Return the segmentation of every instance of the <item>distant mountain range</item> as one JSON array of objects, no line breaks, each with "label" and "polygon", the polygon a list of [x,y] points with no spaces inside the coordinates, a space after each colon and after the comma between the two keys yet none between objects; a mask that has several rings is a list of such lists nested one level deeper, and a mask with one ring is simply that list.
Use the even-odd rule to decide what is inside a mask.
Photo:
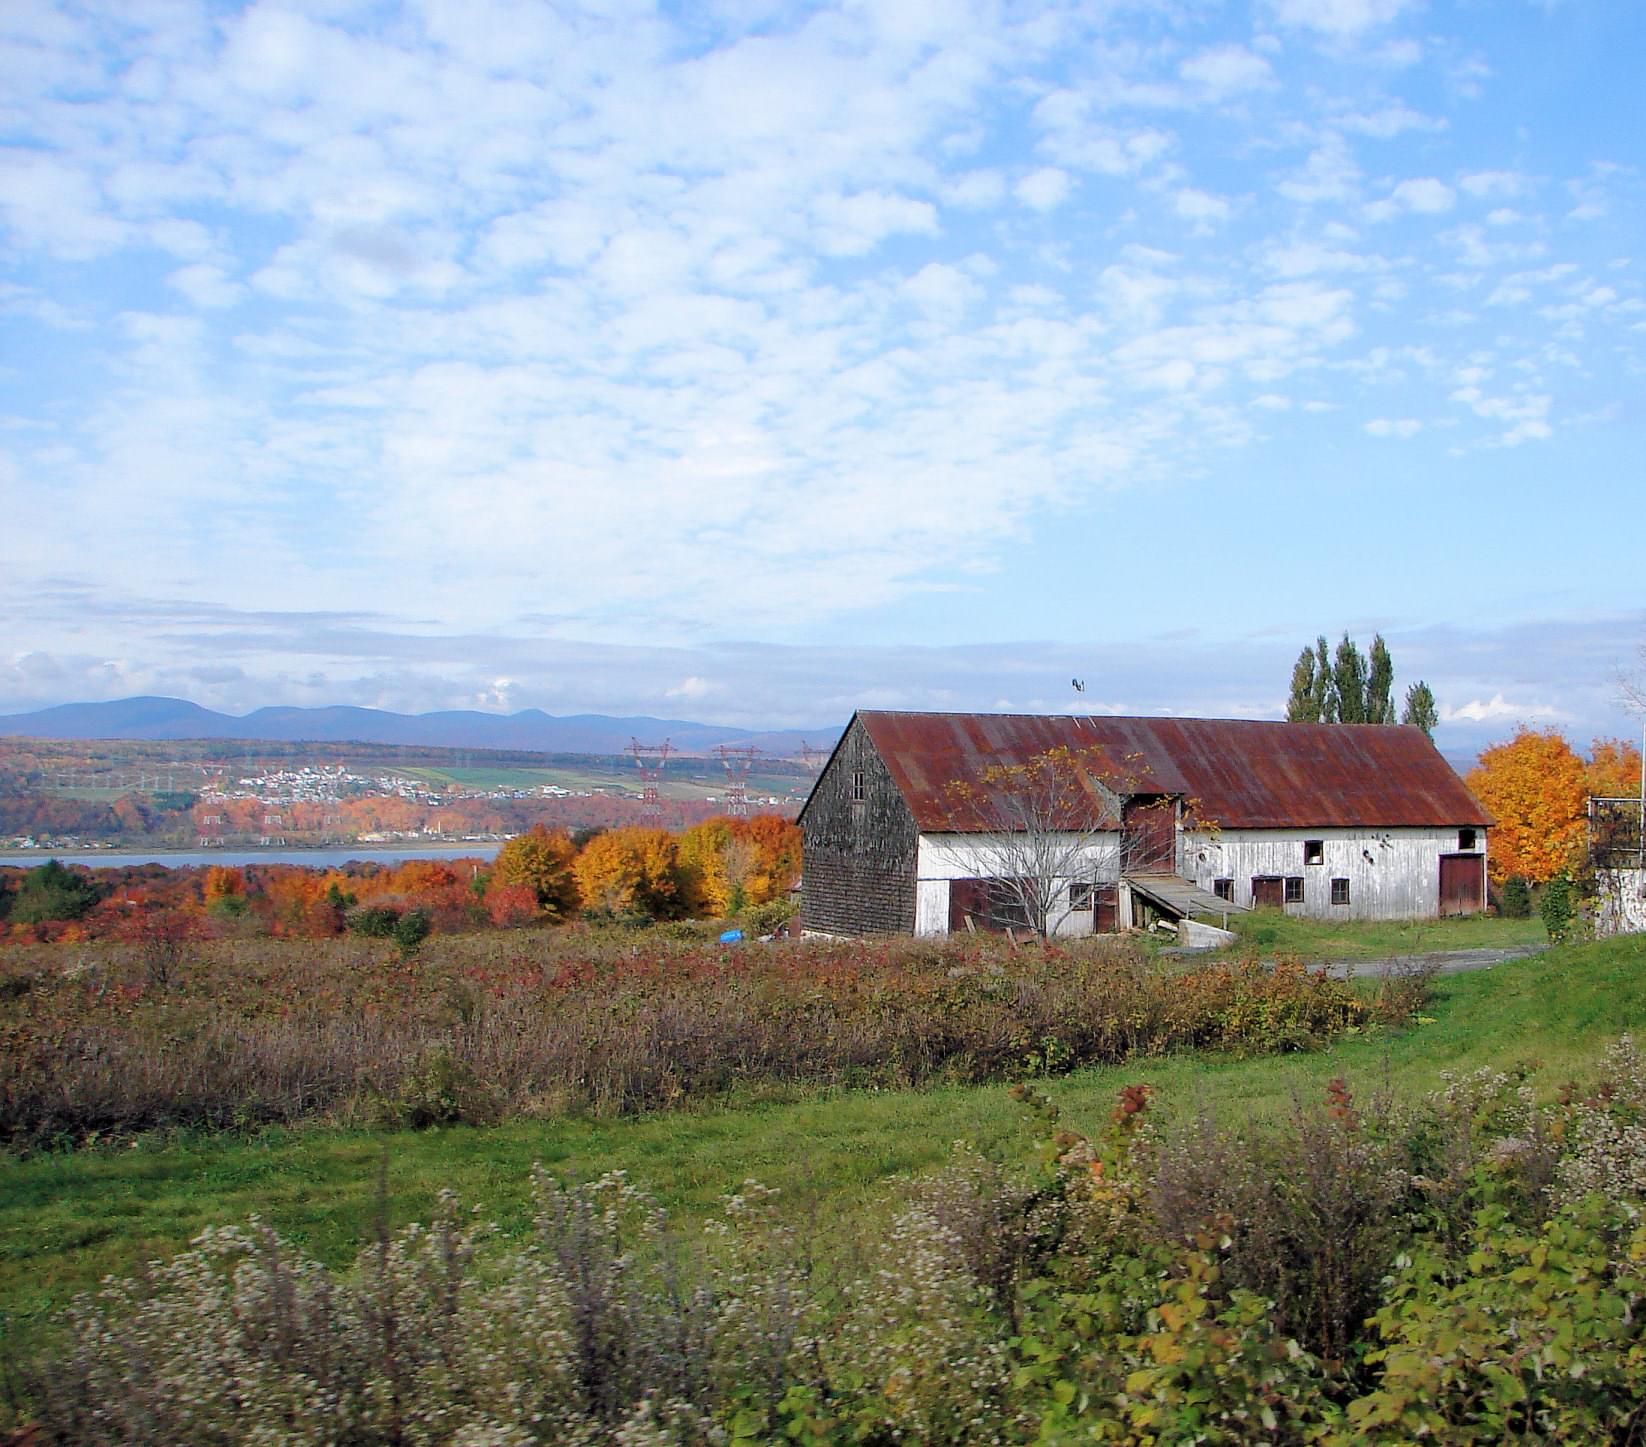
[{"label": "distant mountain range", "polygon": [[141,740],[234,739],[287,742],[360,743],[609,755],[622,753],[633,738],[650,745],[668,739],[679,752],[704,755],[720,745],[754,747],[771,756],[798,756],[803,741],[815,748],[831,748],[841,729],[752,731],[680,720],[590,714],[559,717],[532,708],[508,715],[456,710],[409,715],[362,707],[265,707],[243,716],[220,713],[185,700],[160,697],[140,697],[106,702],[70,704],[0,717],[0,735],[66,740],[117,739]]}]

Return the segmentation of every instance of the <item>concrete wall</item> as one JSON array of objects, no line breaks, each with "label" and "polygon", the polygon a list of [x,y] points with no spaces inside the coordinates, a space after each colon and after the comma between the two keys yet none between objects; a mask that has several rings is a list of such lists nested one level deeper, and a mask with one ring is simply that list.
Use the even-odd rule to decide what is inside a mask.
[{"label": "concrete wall", "polygon": [[[1436,917],[1439,912],[1439,856],[1459,852],[1459,829],[1380,829],[1227,830],[1215,833],[1185,833],[1182,850],[1183,875],[1210,892],[1218,878],[1232,878],[1234,903],[1251,904],[1253,876],[1301,877],[1304,882],[1304,902],[1285,906],[1286,912],[1322,919],[1403,919]],[[1331,879],[1349,879],[1349,904],[1331,904]],[[1323,841],[1323,863],[1306,865],[1304,845],[1307,840]],[[1475,852],[1485,853],[1486,831],[1477,829]]]}]

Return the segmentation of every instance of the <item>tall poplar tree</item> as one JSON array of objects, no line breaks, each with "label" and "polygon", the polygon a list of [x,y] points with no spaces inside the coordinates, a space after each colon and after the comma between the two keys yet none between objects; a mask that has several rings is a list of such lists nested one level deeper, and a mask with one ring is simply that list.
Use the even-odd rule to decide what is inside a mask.
[{"label": "tall poplar tree", "polygon": [[1346,631],[1336,650],[1333,662],[1333,675],[1338,706],[1337,722],[1352,724],[1372,721],[1367,717],[1368,700],[1367,693],[1368,671],[1365,658]]},{"label": "tall poplar tree", "polygon": [[1400,723],[1420,727],[1432,741],[1434,728],[1438,721],[1438,710],[1434,696],[1427,683],[1421,680],[1409,686]]},{"label": "tall poplar tree", "polygon": [[1288,722],[1319,722],[1321,706],[1320,680],[1316,667],[1315,650],[1311,647],[1304,647],[1294,667],[1286,717]]},{"label": "tall poplar tree", "polygon": [[1379,634],[1375,636],[1369,652],[1369,663],[1366,686],[1366,723],[1391,724],[1395,722],[1395,707],[1392,700],[1394,673],[1391,657],[1383,638]]}]

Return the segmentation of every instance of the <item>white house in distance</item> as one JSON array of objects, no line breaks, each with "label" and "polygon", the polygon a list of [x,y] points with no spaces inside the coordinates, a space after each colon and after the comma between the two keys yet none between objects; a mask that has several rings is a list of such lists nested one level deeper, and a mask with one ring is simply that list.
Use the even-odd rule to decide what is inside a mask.
[{"label": "white house in distance", "polygon": [[862,711],[855,714],[799,815],[805,849],[802,927],[813,933],[853,935],[882,931],[927,934],[1021,922],[1002,877],[1023,867],[1024,810],[1012,791],[1024,767],[1052,756],[1078,761],[1091,813],[1080,820],[1047,922],[1058,935],[1088,934],[1223,910],[1269,907],[1322,919],[1407,919],[1479,911],[1486,904],[1486,840],[1493,820],[1422,731],[1413,727],[1156,718]]}]

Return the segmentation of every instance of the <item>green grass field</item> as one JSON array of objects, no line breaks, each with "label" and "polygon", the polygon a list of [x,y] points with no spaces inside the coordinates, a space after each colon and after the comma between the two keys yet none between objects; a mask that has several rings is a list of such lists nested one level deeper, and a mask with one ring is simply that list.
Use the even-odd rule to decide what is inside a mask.
[{"label": "green grass field", "polygon": [[1399,957],[1431,952],[1486,948],[1508,948],[1547,944],[1547,934],[1539,918],[1509,919],[1481,914],[1430,920],[1377,922],[1322,922],[1268,909],[1247,914],[1230,915],[1230,927],[1240,938],[1239,948],[1257,948],[1266,954],[1295,954],[1307,959],[1357,959]]},{"label": "green grass field", "polygon": [[[849,1091],[620,1120],[579,1119],[395,1133],[312,1128],[245,1137],[210,1136],[0,1160],[0,1355],[37,1340],[51,1311],[107,1273],[125,1274],[174,1251],[206,1225],[241,1222],[254,1213],[328,1264],[347,1262],[371,1233],[384,1177],[386,1214],[392,1223],[429,1216],[437,1190],[450,1187],[509,1234],[526,1224],[529,1170],[535,1161],[570,1180],[623,1168],[689,1224],[749,1176],[782,1190],[794,1210],[837,1224],[874,1216],[888,1197],[888,1184],[940,1165],[956,1140],[967,1139],[991,1154],[1016,1156],[1032,1149],[1032,1131],[1001,1085],[908,1092]],[[1247,1059],[1187,1056],[1071,1075],[1045,1083],[1073,1125],[1101,1123],[1123,1083],[1148,1082],[1169,1114],[1205,1107],[1229,1119],[1272,1116],[1341,1073],[1364,1092],[1386,1081],[1404,1095],[1436,1089],[1445,1072],[1539,1063],[1539,1088],[1552,1095],[1567,1078],[1581,1077],[1602,1048],[1621,1033],[1646,1028],[1646,939],[1556,948],[1536,957],[1438,981],[1428,1023],[1399,1034],[1350,1037],[1319,1053]]]}]

